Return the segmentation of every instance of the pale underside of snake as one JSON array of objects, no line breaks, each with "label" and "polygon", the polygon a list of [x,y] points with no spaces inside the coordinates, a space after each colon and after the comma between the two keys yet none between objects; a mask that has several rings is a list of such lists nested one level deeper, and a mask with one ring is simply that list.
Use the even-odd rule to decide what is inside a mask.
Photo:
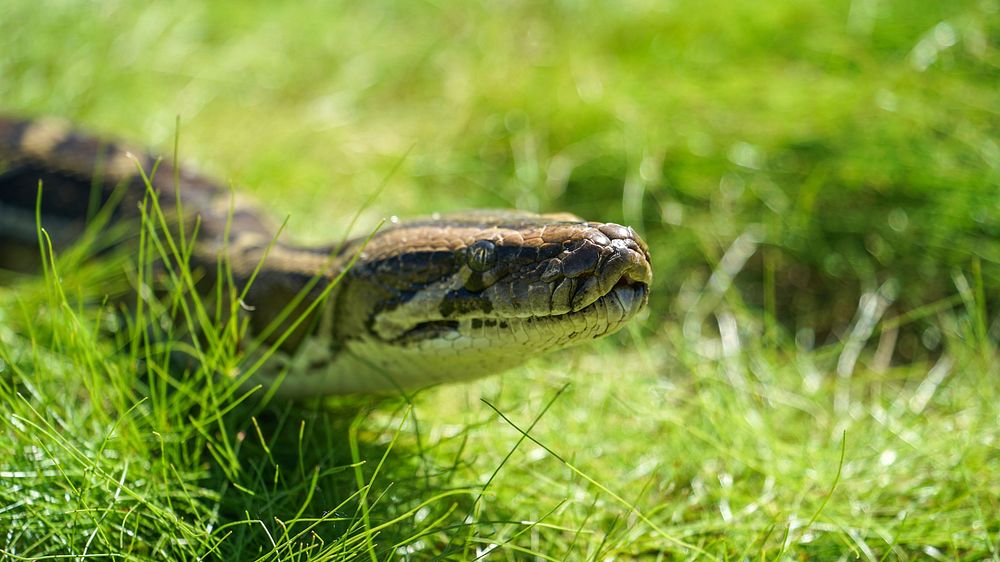
[{"label": "pale underside of snake", "polygon": [[335,245],[306,247],[283,240],[259,209],[223,184],[143,150],[81,132],[62,120],[0,118],[0,251],[9,263],[17,248],[37,246],[36,209],[38,186],[42,181],[41,222],[58,247],[68,245],[82,232],[94,202],[114,205],[115,220],[136,220],[138,206],[148,190],[138,170],[157,170],[150,183],[166,208],[179,201],[183,217],[197,217],[199,228],[190,266],[212,282],[223,252],[237,284],[251,283],[244,299],[251,334],[259,334],[304,291],[303,308],[314,299],[324,299],[311,313],[315,321],[303,322],[251,382],[271,385],[280,377],[277,395],[294,398],[326,394],[383,393],[475,378],[509,369],[538,354],[608,335],[620,329],[646,306],[652,274],[648,247],[631,228],[611,223],[588,222],[569,214],[540,215],[516,211],[475,211],[388,223],[373,235]]}]

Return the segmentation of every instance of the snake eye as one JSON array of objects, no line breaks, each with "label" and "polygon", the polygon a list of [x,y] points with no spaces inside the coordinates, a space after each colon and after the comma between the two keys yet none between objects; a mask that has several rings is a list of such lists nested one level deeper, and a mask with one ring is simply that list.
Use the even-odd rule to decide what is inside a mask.
[{"label": "snake eye", "polygon": [[467,261],[469,266],[473,271],[480,272],[485,272],[494,266],[496,262],[496,248],[494,243],[488,240],[478,240],[469,246],[467,250]]}]

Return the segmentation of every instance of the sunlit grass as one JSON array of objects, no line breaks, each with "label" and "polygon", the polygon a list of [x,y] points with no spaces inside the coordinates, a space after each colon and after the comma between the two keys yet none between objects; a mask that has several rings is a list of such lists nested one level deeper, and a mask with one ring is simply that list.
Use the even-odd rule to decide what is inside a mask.
[{"label": "sunlit grass", "polygon": [[[353,215],[388,177],[387,190],[362,215],[354,235],[364,234],[383,217],[483,206],[565,211],[636,226],[652,246],[656,282],[649,315],[616,338],[537,360],[500,378],[421,391],[409,400],[361,398],[262,406],[217,372],[230,372],[239,359],[231,326],[222,321],[199,369],[176,370],[168,356],[191,346],[161,317],[172,309],[184,330],[215,328],[215,309],[177,311],[191,290],[182,260],[146,226],[140,252],[105,253],[96,261],[61,251],[46,276],[3,276],[0,301],[0,552],[11,559],[61,555],[138,559],[636,559],[997,559],[1000,548],[1000,422],[996,362],[1000,170],[995,2],[694,2],[538,3],[126,4],[44,0],[0,5],[0,98],[5,112],[60,115],[113,134],[169,149],[180,115],[180,154],[259,197],[299,240],[338,240]],[[164,258],[175,263],[171,294],[138,302],[133,292]],[[121,296],[136,303],[122,316]]]}]

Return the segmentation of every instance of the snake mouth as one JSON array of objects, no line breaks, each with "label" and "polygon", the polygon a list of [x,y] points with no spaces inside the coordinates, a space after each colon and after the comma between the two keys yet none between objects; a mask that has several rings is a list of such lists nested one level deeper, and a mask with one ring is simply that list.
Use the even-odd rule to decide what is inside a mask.
[{"label": "snake mouth", "polygon": [[[608,292],[600,296],[594,301],[580,309],[555,317],[581,314],[585,314],[599,307],[603,307],[608,310],[619,309],[621,313],[621,322],[628,320],[644,308],[648,300],[649,286],[647,282],[636,279],[624,274],[612,287]],[[614,323],[613,318],[609,317],[607,322]]]}]

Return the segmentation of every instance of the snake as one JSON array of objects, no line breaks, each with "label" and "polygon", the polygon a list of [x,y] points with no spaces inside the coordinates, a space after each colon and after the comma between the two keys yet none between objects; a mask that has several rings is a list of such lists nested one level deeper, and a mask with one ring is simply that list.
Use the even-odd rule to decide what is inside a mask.
[{"label": "snake", "polygon": [[257,202],[193,168],[146,149],[88,131],[60,118],[0,117],[0,261],[6,268],[39,253],[39,226],[57,248],[69,247],[83,235],[98,209],[107,209],[114,224],[138,223],[147,194],[154,193],[165,214],[193,236],[188,266],[199,276],[198,286],[212,287],[221,282],[219,271],[227,270],[241,294],[240,313],[247,316],[247,340],[262,339],[270,345],[266,366],[253,373],[249,383],[267,385],[276,395],[293,399],[332,394],[374,394],[403,391],[471,379],[512,369],[537,355],[616,333],[647,307],[652,275],[649,248],[633,228],[619,224],[588,221],[568,213],[539,214],[510,210],[474,210],[401,220],[394,218],[365,236],[327,244],[305,245],[286,240]]}]

